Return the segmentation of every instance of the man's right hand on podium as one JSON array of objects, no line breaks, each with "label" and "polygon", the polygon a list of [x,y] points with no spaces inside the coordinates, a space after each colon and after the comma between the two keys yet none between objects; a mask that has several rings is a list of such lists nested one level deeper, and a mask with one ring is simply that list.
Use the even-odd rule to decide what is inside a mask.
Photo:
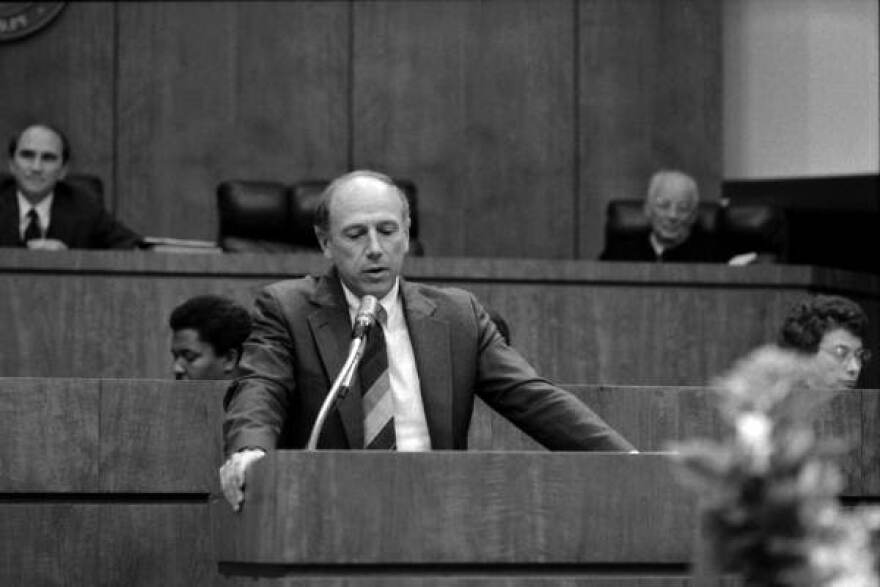
[{"label": "man's right hand on podium", "polygon": [[261,449],[244,449],[231,455],[219,470],[220,482],[225,497],[235,511],[239,511],[244,498],[244,487],[246,472],[250,465],[265,456],[265,451]]}]

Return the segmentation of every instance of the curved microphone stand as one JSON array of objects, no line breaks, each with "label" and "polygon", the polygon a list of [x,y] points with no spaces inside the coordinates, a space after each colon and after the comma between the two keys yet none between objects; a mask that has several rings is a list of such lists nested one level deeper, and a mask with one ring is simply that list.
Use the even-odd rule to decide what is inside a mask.
[{"label": "curved microphone stand", "polygon": [[366,342],[366,331],[364,335],[353,339],[351,343],[348,357],[333,384],[322,405],[306,446],[306,450],[315,450],[321,430],[328,415],[337,398],[344,397],[350,387],[352,379],[362,355]]}]

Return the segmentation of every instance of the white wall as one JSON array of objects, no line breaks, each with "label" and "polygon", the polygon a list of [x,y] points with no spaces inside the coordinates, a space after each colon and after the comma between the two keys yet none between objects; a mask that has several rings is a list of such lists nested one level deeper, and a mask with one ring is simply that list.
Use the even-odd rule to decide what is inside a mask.
[{"label": "white wall", "polygon": [[876,173],[880,170],[880,110],[878,80],[878,60],[880,54],[880,25],[878,21],[878,0],[723,0],[723,175],[725,179],[738,179]]}]

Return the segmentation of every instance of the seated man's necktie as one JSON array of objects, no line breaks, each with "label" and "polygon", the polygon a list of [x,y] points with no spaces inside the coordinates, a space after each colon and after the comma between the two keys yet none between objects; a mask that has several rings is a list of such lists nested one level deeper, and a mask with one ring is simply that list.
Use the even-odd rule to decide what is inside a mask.
[{"label": "seated man's necktie", "polygon": [[39,217],[35,209],[31,208],[27,215],[29,221],[26,227],[22,243],[26,245],[28,241],[42,238],[42,231],[40,226]]},{"label": "seated man's necktie", "polygon": [[362,393],[362,401],[364,416],[364,448],[392,450],[396,449],[396,438],[394,426],[394,407],[390,381],[387,353],[384,334],[382,326],[387,322],[387,314],[380,304],[377,314],[377,323],[369,330],[364,352],[358,369]]}]

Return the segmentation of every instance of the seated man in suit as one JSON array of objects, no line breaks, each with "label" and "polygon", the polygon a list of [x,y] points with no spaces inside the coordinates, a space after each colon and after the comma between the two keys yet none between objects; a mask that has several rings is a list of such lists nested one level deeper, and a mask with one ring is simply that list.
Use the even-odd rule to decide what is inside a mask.
[{"label": "seated man in suit", "polygon": [[698,211],[699,195],[696,183],[690,176],[676,170],[665,170],[655,173],[651,179],[644,204],[644,212],[650,223],[650,229],[626,239],[608,243],[600,256],[600,260],[625,261],[711,262],[721,261],[714,239],[695,226]]},{"label": "seated man in suit", "polygon": [[364,351],[371,359],[327,420],[318,441],[318,448],[352,449],[379,448],[412,451],[465,449],[473,406],[477,396],[546,447],[561,450],[634,451],[633,447],[577,398],[540,377],[513,348],[504,343],[489,315],[469,291],[416,284],[399,277],[409,245],[409,215],[406,197],[386,175],[368,171],[355,171],[335,179],[324,192],[313,221],[320,246],[333,265],[323,276],[284,281],[267,286],[257,295],[253,334],[245,344],[240,375],[229,388],[225,399],[226,417],[223,425],[227,460],[219,472],[226,500],[238,510],[247,468],[270,449],[304,447],[331,383],[345,361],[355,315],[365,295],[375,296],[387,318],[372,328],[382,351]]},{"label": "seated man in suit", "polygon": [[12,137],[9,144],[9,169],[15,180],[0,187],[0,247],[25,247],[55,250],[73,248],[135,248],[142,238],[113,218],[92,194],[83,193],[62,182],[67,173],[70,151],[68,140],[62,132],[46,124],[36,124],[27,127]]},{"label": "seated man in suit", "polygon": [[175,380],[216,380],[235,378],[244,342],[250,334],[252,326],[251,316],[247,309],[227,298],[209,294],[190,298],[174,309],[169,318],[169,325],[173,332],[171,348]]},{"label": "seated man in suit", "polygon": [[779,346],[813,356],[840,388],[855,388],[863,365],[870,360],[871,351],[862,347],[868,323],[867,316],[860,306],[851,300],[837,295],[816,295],[800,301],[793,306],[785,318],[779,334]]}]

